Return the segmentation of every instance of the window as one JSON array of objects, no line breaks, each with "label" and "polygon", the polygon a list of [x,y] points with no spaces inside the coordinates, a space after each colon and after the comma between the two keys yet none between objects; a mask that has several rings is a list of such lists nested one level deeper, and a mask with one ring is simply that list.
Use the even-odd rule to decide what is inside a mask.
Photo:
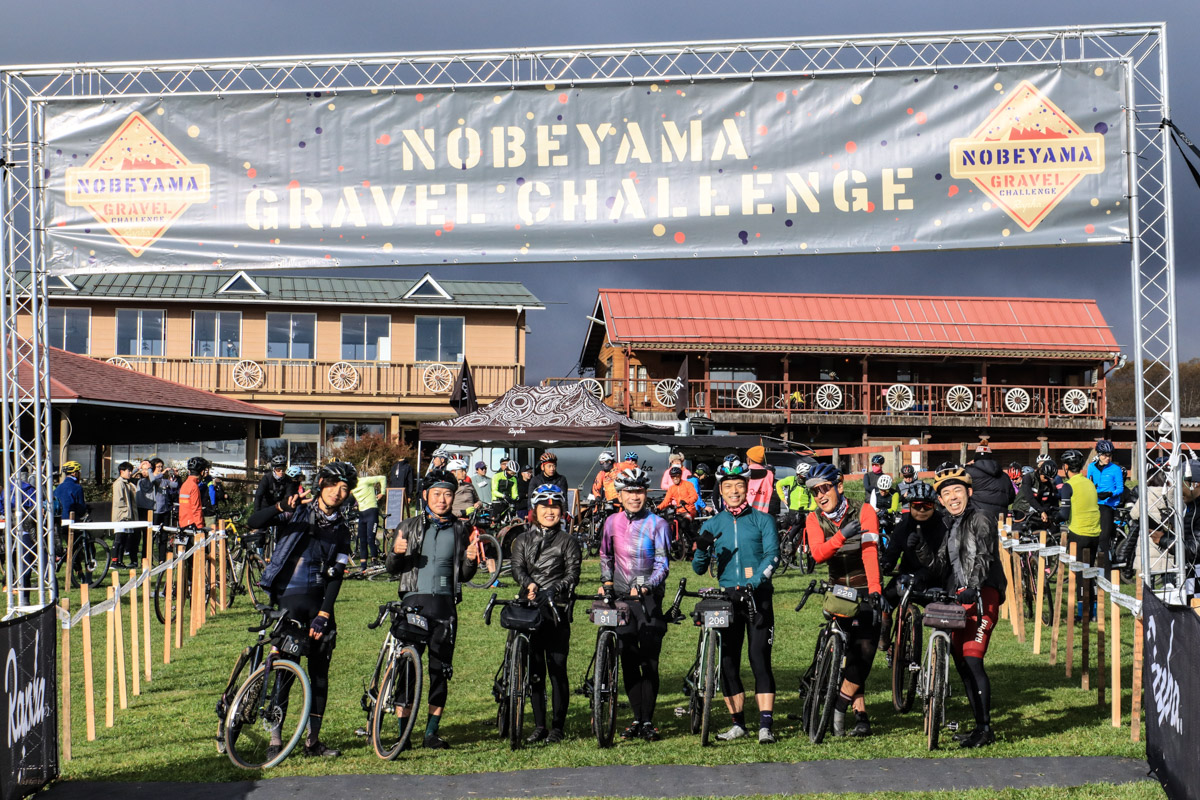
[{"label": "window", "polygon": [[315,332],[316,314],[267,313],[267,347],[266,358],[271,359],[315,359]]},{"label": "window", "polygon": [[715,393],[716,408],[732,408],[736,402],[736,389],[744,382],[753,382],[757,380],[756,369],[752,367],[718,367],[710,370],[710,387]]},{"label": "window", "polygon": [[86,356],[89,352],[90,310],[85,308],[50,308],[48,316],[48,329],[49,345]]},{"label": "window", "polygon": [[456,362],[463,360],[464,340],[463,328],[465,320],[461,317],[420,317],[416,317],[416,361],[427,361]]},{"label": "window", "polygon": [[122,356],[163,356],[164,350],[165,311],[157,310],[118,309],[116,317],[117,337],[116,354]]},{"label": "window", "polygon": [[342,335],[341,358],[348,360],[391,361],[390,344],[390,317],[386,315],[371,315],[347,314],[342,316]]},{"label": "window", "polygon": [[194,316],[192,357],[240,358],[241,313],[226,311],[195,311]]},{"label": "window", "polygon": [[386,429],[385,423],[381,422],[357,421],[340,421],[326,420],[326,446],[340,446],[350,439],[354,439],[370,435],[384,436]]}]

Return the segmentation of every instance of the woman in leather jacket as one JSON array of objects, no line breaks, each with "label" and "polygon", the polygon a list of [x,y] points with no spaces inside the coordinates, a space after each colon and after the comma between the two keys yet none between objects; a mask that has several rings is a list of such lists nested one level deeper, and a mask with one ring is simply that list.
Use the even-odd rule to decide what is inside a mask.
[{"label": "woman in leather jacket", "polygon": [[[536,727],[527,740],[530,744],[540,742],[557,743],[563,740],[570,691],[567,667],[570,639],[570,622],[564,610],[579,581],[582,556],[578,541],[561,527],[561,522],[566,500],[565,494],[557,484],[543,484],[534,489],[530,496],[535,518],[530,528],[518,536],[513,545],[511,559],[512,572],[523,596],[530,601],[554,602],[560,609],[557,622],[551,614],[541,628],[530,636],[530,678],[532,686],[531,702]],[[548,730],[546,716],[545,677],[548,670],[551,684],[553,716]]]}]

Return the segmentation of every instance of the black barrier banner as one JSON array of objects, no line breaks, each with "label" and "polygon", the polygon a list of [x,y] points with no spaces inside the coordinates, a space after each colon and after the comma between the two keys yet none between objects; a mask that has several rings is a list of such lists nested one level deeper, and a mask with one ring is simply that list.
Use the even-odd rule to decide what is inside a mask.
[{"label": "black barrier banner", "polygon": [[4,654],[4,689],[0,696],[0,718],[5,726],[3,745],[0,749],[0,799],[7,800],[31,794],[58,777],[57,698],[57,619],[52,605],[38,612],[0,623],[0,653]]},{"label": "black barrier banner", "polygon": [[1197,756],[1197,737],[1200,733],[1200,671],[1195,667],[1200,655],[1200,617],[1189,608],[1169,608],[1148,591],[1143,602],[1145,625],[1145,645],[1144,688],[1147,736],[1147,760],[1171,800],[1195,800],[1200,797],[1200,760]]}]

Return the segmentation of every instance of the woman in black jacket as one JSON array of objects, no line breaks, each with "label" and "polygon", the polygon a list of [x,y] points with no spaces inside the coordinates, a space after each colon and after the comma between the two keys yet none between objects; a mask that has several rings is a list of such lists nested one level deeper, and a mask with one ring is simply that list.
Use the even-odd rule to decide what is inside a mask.
[{"label": "woman in black jacket", "polygon": [[[536,728],[526,741],[556,743],[563,740],[570,691],[567,667],[570,638],[570,625],[565,610],[579,581],[582,554],[578,541],[561,527],[566,498],[558,484],[548,483],[537,487],[529,497],[535,516],[532,526],[515,539],[511,557],[512,573],[524,597],[531,601],[553,601],[560,609],[557,625],[552,616],[530,638],[530,677],[533,690],[531,700]],[[546,716],[545,677],[548,669],[552,691],[553,718],[548,730]]]},{"label": "woman in black jacket", "polygon": [[[289,618],[307,628],[312,642],[306,661],[312,690],[312,699],[304,752],[309,756],[337,757],[341,752],[322,743],[319,737],[328,694],[331,655],[336,643],[334,609],[350,554],[351,535],[342,511],[343,505],[357,482],[357,471],[350,463],[332,462],[322,468],[318,474],[315,493],[302,499],[296,494],[257,511],[250,517],[249,526],[254,529],[278,524],[280,532],[274,553],[259,582]],[[267,758],[272,758],[281,746],[278,731],[273,731]]]}]

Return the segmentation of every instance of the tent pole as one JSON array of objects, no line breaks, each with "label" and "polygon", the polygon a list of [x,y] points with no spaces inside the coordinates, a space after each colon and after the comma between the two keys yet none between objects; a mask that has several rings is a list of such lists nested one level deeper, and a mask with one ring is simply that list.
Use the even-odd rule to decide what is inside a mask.
[{"label": "tent pole", "polygon": [[418,441],[416,465],[416,475],[420,477],[421,471],[421,455],[422,441],[419,437]]}]

